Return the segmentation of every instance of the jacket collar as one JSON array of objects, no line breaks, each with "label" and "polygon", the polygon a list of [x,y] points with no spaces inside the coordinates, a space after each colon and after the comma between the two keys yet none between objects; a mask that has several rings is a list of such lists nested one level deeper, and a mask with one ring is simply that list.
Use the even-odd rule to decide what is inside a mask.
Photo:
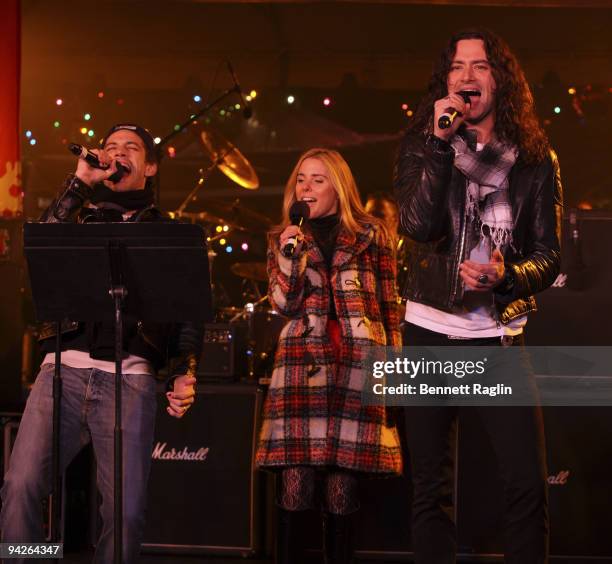
[{"label": "jacket collar", "polygon": [[[352,238],[345,228],[341,225],[336,241],[335,249],[332,261],[332,269],[336,269],[349,261],[355,256],[359,254],[369,246],[374,236],[374,230],[371,225],[367,225],[359,232],[358,232],[355,239]],[[304,234],[304,239],[307,247],[308,261],[314,264],[325,262],[323,255],[310,232],[306,231]]]}]

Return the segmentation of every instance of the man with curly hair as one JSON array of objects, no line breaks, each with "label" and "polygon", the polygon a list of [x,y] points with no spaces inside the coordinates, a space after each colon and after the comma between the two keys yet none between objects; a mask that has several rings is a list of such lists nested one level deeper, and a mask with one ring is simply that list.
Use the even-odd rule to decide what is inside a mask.
[{"label": "man with curly hair", "polygon": [[[504,41],[487,30],[466,30],[453,35],[442,53],[425,96],[401,144],[394,172],[394,186],[399,206],[401,229],[409,238],[404,342],[409,345],[436,346],[521,346],[528,314],[535,309],[534,294],[551,286],[559,272],[562,195],[558,162],[536,117],[532,95],[520,65]],[[505,523],[505,561],[512,564],[546,563],[548,556],[547,474],[541,408],[533,405],[516,407],[475,407],[493,445],[504,485]],[[411,456],[414,487],[413,544],[417,563],[455,563],[456,533],[453,517],[453,444],[457,407],[422,407],[405,409],[406,434]],[[524,374],[529,387],[533,384],[533,373]],[[441,124],[443,114],[455,118]]]}]

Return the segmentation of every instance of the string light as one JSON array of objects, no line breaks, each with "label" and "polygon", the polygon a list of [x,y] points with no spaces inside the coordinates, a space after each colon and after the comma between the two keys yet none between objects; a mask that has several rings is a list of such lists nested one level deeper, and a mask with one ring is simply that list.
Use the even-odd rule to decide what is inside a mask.
[{"label": "string light", "polygon": [[54,125],[55,128],[59,128],[61,124],[60,121],[58,121],[56,120],[53,125]]},{"label": "string light", "polygon": [[404,103],[403,105],[402,103],[402,110],[407,111],[409,107],[408,104]]},{"label": "string light", "polygon": [[197,103],[201,102],[201,96],[196,94],[196,95],[193,96],[193,101]]},{"label": "string light", "polygon": [[30,130],[26,130],[25,132],[25,136],[28,138],[30,138],[32,136],[32,132]]},{"label": "string light", "polygon": [[82,127],[81,126],[80,131],[82,134],[87,134],[88,130],[86,127]]},{"label": "string light", "polygon": [[87,134],[89,137],[93,137],[95,134],[94,130],[92,130],[90,129],[87,133]]},{"label": "string light", "polygon": [[555,106],[554,111],[555,114],[560,114],[561,112],[561,108],[559,106]]},{"label": "string light", "polygon": [[326,97],[323,101],[323,105],[327,107],[329,107],[331,104],[331,99],[328,97]]},{"label": "string light", "polygon": [[56,99],[56,102],[55,102],[57,106],[61,106],[63,104],[63,100],[60,98]]},{"label": "string light", "polygon": [[222,245],[226,245],[227,242],[225,238],[221,238],[219,241],[219,244]]},{"label": "string light", "polygon": [[227,253],[232,253],[233,251],[233,247],[231,246],[227,246],[225,250],[226,250]]},{"label": "string light", "polygon": [[175,124],[174,129],[174,131],[179,131],[180,129],[180,124]]},{"label": "string light", "polygon": [[223,227],[223,231],[225,232],[229,231],[229,227],[228,225],[224,225]]},{"label": "string light", "polygon": [[576,93],[576,89],[574,87],[570,87],[568,90],[568,94],[573,95],[577,94]]},{"label": "string light", "polygon": [[258,94],[256,90],[251,90],[249,96],[252,98],[250,99],[254,99],[256,98]]},{"label": "string light", "polygon": [[83,115],[85,121],[89,121],[91,118],[91,114],[89,113],[85,113],[84,116]]},{"label": "string light", "polygon": [[248,102],[252,101],[252,97],[249,95],[248,95],[245,97],[247,102]]},{"label": "string light", "polygon": [[287,98],[287,103],[289,104],[293,104],[295,101],[295,97],[293,95],[289,95]]},{"label": "string light", "polygon": [[30,145],[32,146],[36,145],[37,141],[35,138],[31,138],[30,141]]},{"label": "string light", "polygon": [[101,99],[102,98],[104,97],[104,93],[103,91],[99,91],[97,94],[97,97]]},{"label": "string light", "polygon": [[176,150],[173,146],[169,146],[167,149],[167,153],[170,158],[175,158],[176,154]]},{"label": "string light", "polygon": [[244,242],[245,243],[242,243],[241,247],[243,251],[248,251],[249,245],[248,247],[248,243]]},{"label": "string light", "polygon": [[154,139],[154,143],[157,144],[159,144],[161,142],[161,138],[159,137],[155,137]]},{"label": "string light", "polygon": [[239,110],[241,109],[241,105],[238,103],[237,102],[234,106],[235,110]]},{"label": "string light", "polygon": [[215,229],[215,230],[217,233],[221,233],[223,231],[223,227],[221,225],[217,225]]},{"label": "string light", "polygon": [[413,112],[412,110],[408,110],[406,113],[406,114],[408,117],[412,117],[413,116]]},{"label": "string light", "polygon": [[117,99],[117,103],[118,105],[122,105],[124,104],[124,100],[122,98],[118,98],[120,99]]}]

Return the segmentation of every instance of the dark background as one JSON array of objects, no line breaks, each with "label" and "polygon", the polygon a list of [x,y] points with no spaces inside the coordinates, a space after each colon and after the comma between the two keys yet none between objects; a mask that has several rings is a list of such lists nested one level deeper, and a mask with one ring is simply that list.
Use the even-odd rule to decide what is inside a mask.
[{"label": "dark background", "polygon": [[[505,2],[212,2],[192,0],[133,0],[93,2],[22,0],[22,131],[26,215],[35,216],[74,165],[62,142],[97,142],[111,123],[130,120],[144,124],[162,138],[232,82],[223,61],[230,59],[246,92],[255,89],[254,118],[246,122],[238,110],[222,116],[218,113],[240,101],[234,95],[209,114],[211,126],[223,133],[253,163],[261,182],[260,191],[241,190],[216,171],[203,187],[209,197],[240,197],[245,204],[277,220],[282,187],[299,153],[315,145],[337,146],[350,162],[363,193],[390,188],[391,168],[398,135],[410,119],[401,105],[414,109],[423,93],[435,59],[451,32],[468,26],[484,26],[502,35],[519,57],[535,95],[538,112],[560,157],[567,204],[611,208],[612,181],[608,158],[610,150],[609,125],[612,97],[612,12],[607,1]],[[174,209],[198,180],[198,168],[209,164],[196,144],[180,149],[193,140],[189,134],[177,141],[177,157],[164,164],[161,185],[161,204]],[[91,138],[78,131],[83,125],[95,132]],[[324,97],[332,99],[329,107],[322,106]],[[289,95],[296,97],[293,106],[286,103]],[[200,104],[193,101],[194,94],[202,97]]]},{"label": "dark background", "polygon": [[[241,206],[263,213],[274,223],[279,219],[283,186],[300,153],[316,145],[338,148],[351,166],[363,195],[379,190],[390,190],[393,159],[399,137],[423,94],[436,57],[453,31],[470,26],[485,26],[504,37],[520,59],[533,90],[539,115],[560,158],[567,207],[612,209],[612,173],[609,166],[610,138],[608,131],[612,105],[612,3],[607,1],[471,2],[214,2],[191,0],[105,0],[94,2],[22,0],[22,152],[26,218],[36,218],[76,164],[64,145],[72,141],[94,145],[113,122],[137,121],[162,138],[233,84],[225,62],[231,61],[245,92],[257,91],[252,103],[254,114],[248,122],[234,106],[240,98],[234,93],[203,118],[200,123],[219,132],[239,148],[253,166],[262,185],[259,190],[244,190],[214,169],[200,190],[200,201],[186,209],[196,212],[206,209],[206,200],[212,198],[230,202],[239,197]],[[258,232],[230,230],[224,241],[210,244],[217,255],[213,271],[221,305],[243,305],[245,298],[241,280],[229,270],[233,262],[263,261],[265,225]],[[175,158],[165,157],[159,180],[160,205],[174,211],[199,180],[200,172],[211,163],[197,142],[193,128],[174,138]],[[94,135],[80,133],[83,126]]]}]

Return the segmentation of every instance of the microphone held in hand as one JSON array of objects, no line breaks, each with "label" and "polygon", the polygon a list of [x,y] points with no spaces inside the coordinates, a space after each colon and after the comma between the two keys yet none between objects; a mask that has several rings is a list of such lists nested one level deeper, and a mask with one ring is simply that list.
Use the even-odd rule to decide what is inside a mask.
[{"label": "microphone held in hand", "polygon": [[89,150],[85,147],[81,145],[73,143],[68,144],[68,150],[76,156],[85,160],[91,167],[103,170],[109,169],[109,165],[103,165],[99,160],[97,155]]},{"label": "microphone held in hand", "polygon": [[114,184],[120,182],[120,180],[130,172],[128,168],[118,161],[116,163],[116,171],[107,179]]},{"label": "microphone held in hand", "polygon": [[[295,201],[292,205],[289,211],[289,214],[291,225],[302,226],[304,222],[308,220],[310,213],[310,207],[306,202],[300,201]],[[294,236],[289,239],[281,251],[283,256],[287,258],[291,258],[297,246],[298,241],[297,236]]]},{"label": "microphone held in hand", "polygon": [[[451,127],[456,117],[461,117],[463,114],[454,108],[450,107],[447,111],[440,116],[438,120],[438,127],[441,129],[447,129]],[[481,93],[479,91],[468,90],[456,92],[464,99],[465,103],[470,103],[470,96],[480,97]]]},{"label": "microphone held in hand", "polygon": [[[103,165],[99,160],[97,155],[81,145],[73,143],[71,143],[67,146],[69,151],[78,157],[86,161],[91,167],[102,170],[107,170],[110,165]],[[118,161],[116,163],[116,171],[107,180],[113,183],[117,183],[130,172],[129,168]]]}]

